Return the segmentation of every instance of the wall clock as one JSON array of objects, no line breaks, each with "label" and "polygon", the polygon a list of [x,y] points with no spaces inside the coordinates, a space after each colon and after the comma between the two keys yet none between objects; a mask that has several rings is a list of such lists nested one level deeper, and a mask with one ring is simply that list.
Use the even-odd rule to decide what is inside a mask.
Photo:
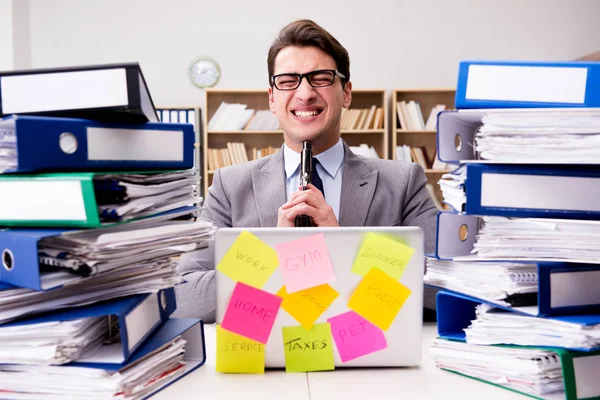
[{"label": "wall clock", "polygon": [[221,72],[219,65],[214,60],[205,57],[201,57],[192,62],[189,68],[189,76],[194,85],[203,88],[213,87],[220,80]]}]

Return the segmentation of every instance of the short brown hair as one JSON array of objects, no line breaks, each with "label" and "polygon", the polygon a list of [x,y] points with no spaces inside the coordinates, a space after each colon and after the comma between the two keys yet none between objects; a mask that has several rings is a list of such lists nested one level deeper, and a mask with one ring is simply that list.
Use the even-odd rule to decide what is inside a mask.
[{"label": "short brown hair", "polygon": [[284,48],[290,46],[306,47],[311,46],[316,47],[323,51],[334,59],[338,71],[346,77],[342,81],[343,85],[350,80],[350,64],[348,52],[339,42],[339,41],[323,28],[311,20],[297,20],[287,25],[281,30],[269,49],[267,61],[268,65],[269,85],[272,85],[271,78],[274,73],[274,68],[275,60],[279,52]]}]

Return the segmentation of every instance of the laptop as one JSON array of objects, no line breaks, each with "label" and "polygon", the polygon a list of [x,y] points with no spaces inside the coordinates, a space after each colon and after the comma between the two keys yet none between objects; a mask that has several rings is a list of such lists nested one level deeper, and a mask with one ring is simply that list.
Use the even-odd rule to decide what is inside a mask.
[{"label": "laptop", "polygon": [[[416,366],[421,362],[422,336],[424,253],[424,240],[422,228],[416,227],[337,227],[320,228],[220,228],[215,233],[215,266],[219,263],[242,232],[249,232],[266,244],[272,247],[282,243],[322,233],[334,271],[335,279],[328,284],[340,293],[314,324],[326,322],[329,318],[352,310],[346,305],[363,277],[350,271],[366,234],[371,233],[389,236],[412,248],[414,252],[398,282],[407,287],[411,292],[388,329],[384,333],[387,344],[387,348],[344,362],[334,344],[334,368],[347,367],[385,367]],[[265,368],[285,368],[284,347],[282,328],[301,324],[282,308],[280,307],[265,347]],[[236,282],[216,268],[216,292],[217,296],[216,323],[221,324],[236,284]],[[261,289],[276,295],[284,283],[280,265]]]}]

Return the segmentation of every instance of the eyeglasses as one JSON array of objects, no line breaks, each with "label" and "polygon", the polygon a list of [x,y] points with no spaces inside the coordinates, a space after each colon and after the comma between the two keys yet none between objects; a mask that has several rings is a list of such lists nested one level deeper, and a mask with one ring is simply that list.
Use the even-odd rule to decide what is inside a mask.
[{"label": "eyeglasses", "polygon": [[320,88],[333,85],[336,76],[340,77],[340,79],[345,79],[344,75],[336,70],[316,70],[304,74],[288,73],[275,75],[271,77],[271,84],[279,90],[286,91],[297,89],[300,85],[304,76],[313,88]]}]

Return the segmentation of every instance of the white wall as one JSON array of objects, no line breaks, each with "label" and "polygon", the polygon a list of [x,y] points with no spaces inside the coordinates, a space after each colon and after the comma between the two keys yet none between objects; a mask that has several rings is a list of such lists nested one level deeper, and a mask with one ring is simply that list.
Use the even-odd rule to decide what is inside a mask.
[{"label": "white wall", "polygon": [[12,15],[12,0],[0,0],[0,71],[11,70],[13,69],[13,54]]},{"label": "white wall", "polygon": [[455,87],[458,60],[467,58],[488,59],[569,60],[600,49],[600,0],[375,0],[305,0],[301,1],[245,0],[29,0],[31,53],[31,67],[44,67],[132,61],[140,62],[156,104],[161,106],[178,105],[202,105],[203,93],[188,81],[187,68],[192,59],[202,55],[213,57],[221,64],[222,76],[218,88],[267,88],[266,58],[268,47],[281,27],[297,18],[312,18],[335,35],[350,52],[352,81],[355,88]]},{"label": "white wall", "polygon": [[13,0],[13,7],[12,11],[13,15],[13,24],[12,28],[13,32],[13,69],[26,69],[31,68],[30,19],[29,4],[29,0]]}]

